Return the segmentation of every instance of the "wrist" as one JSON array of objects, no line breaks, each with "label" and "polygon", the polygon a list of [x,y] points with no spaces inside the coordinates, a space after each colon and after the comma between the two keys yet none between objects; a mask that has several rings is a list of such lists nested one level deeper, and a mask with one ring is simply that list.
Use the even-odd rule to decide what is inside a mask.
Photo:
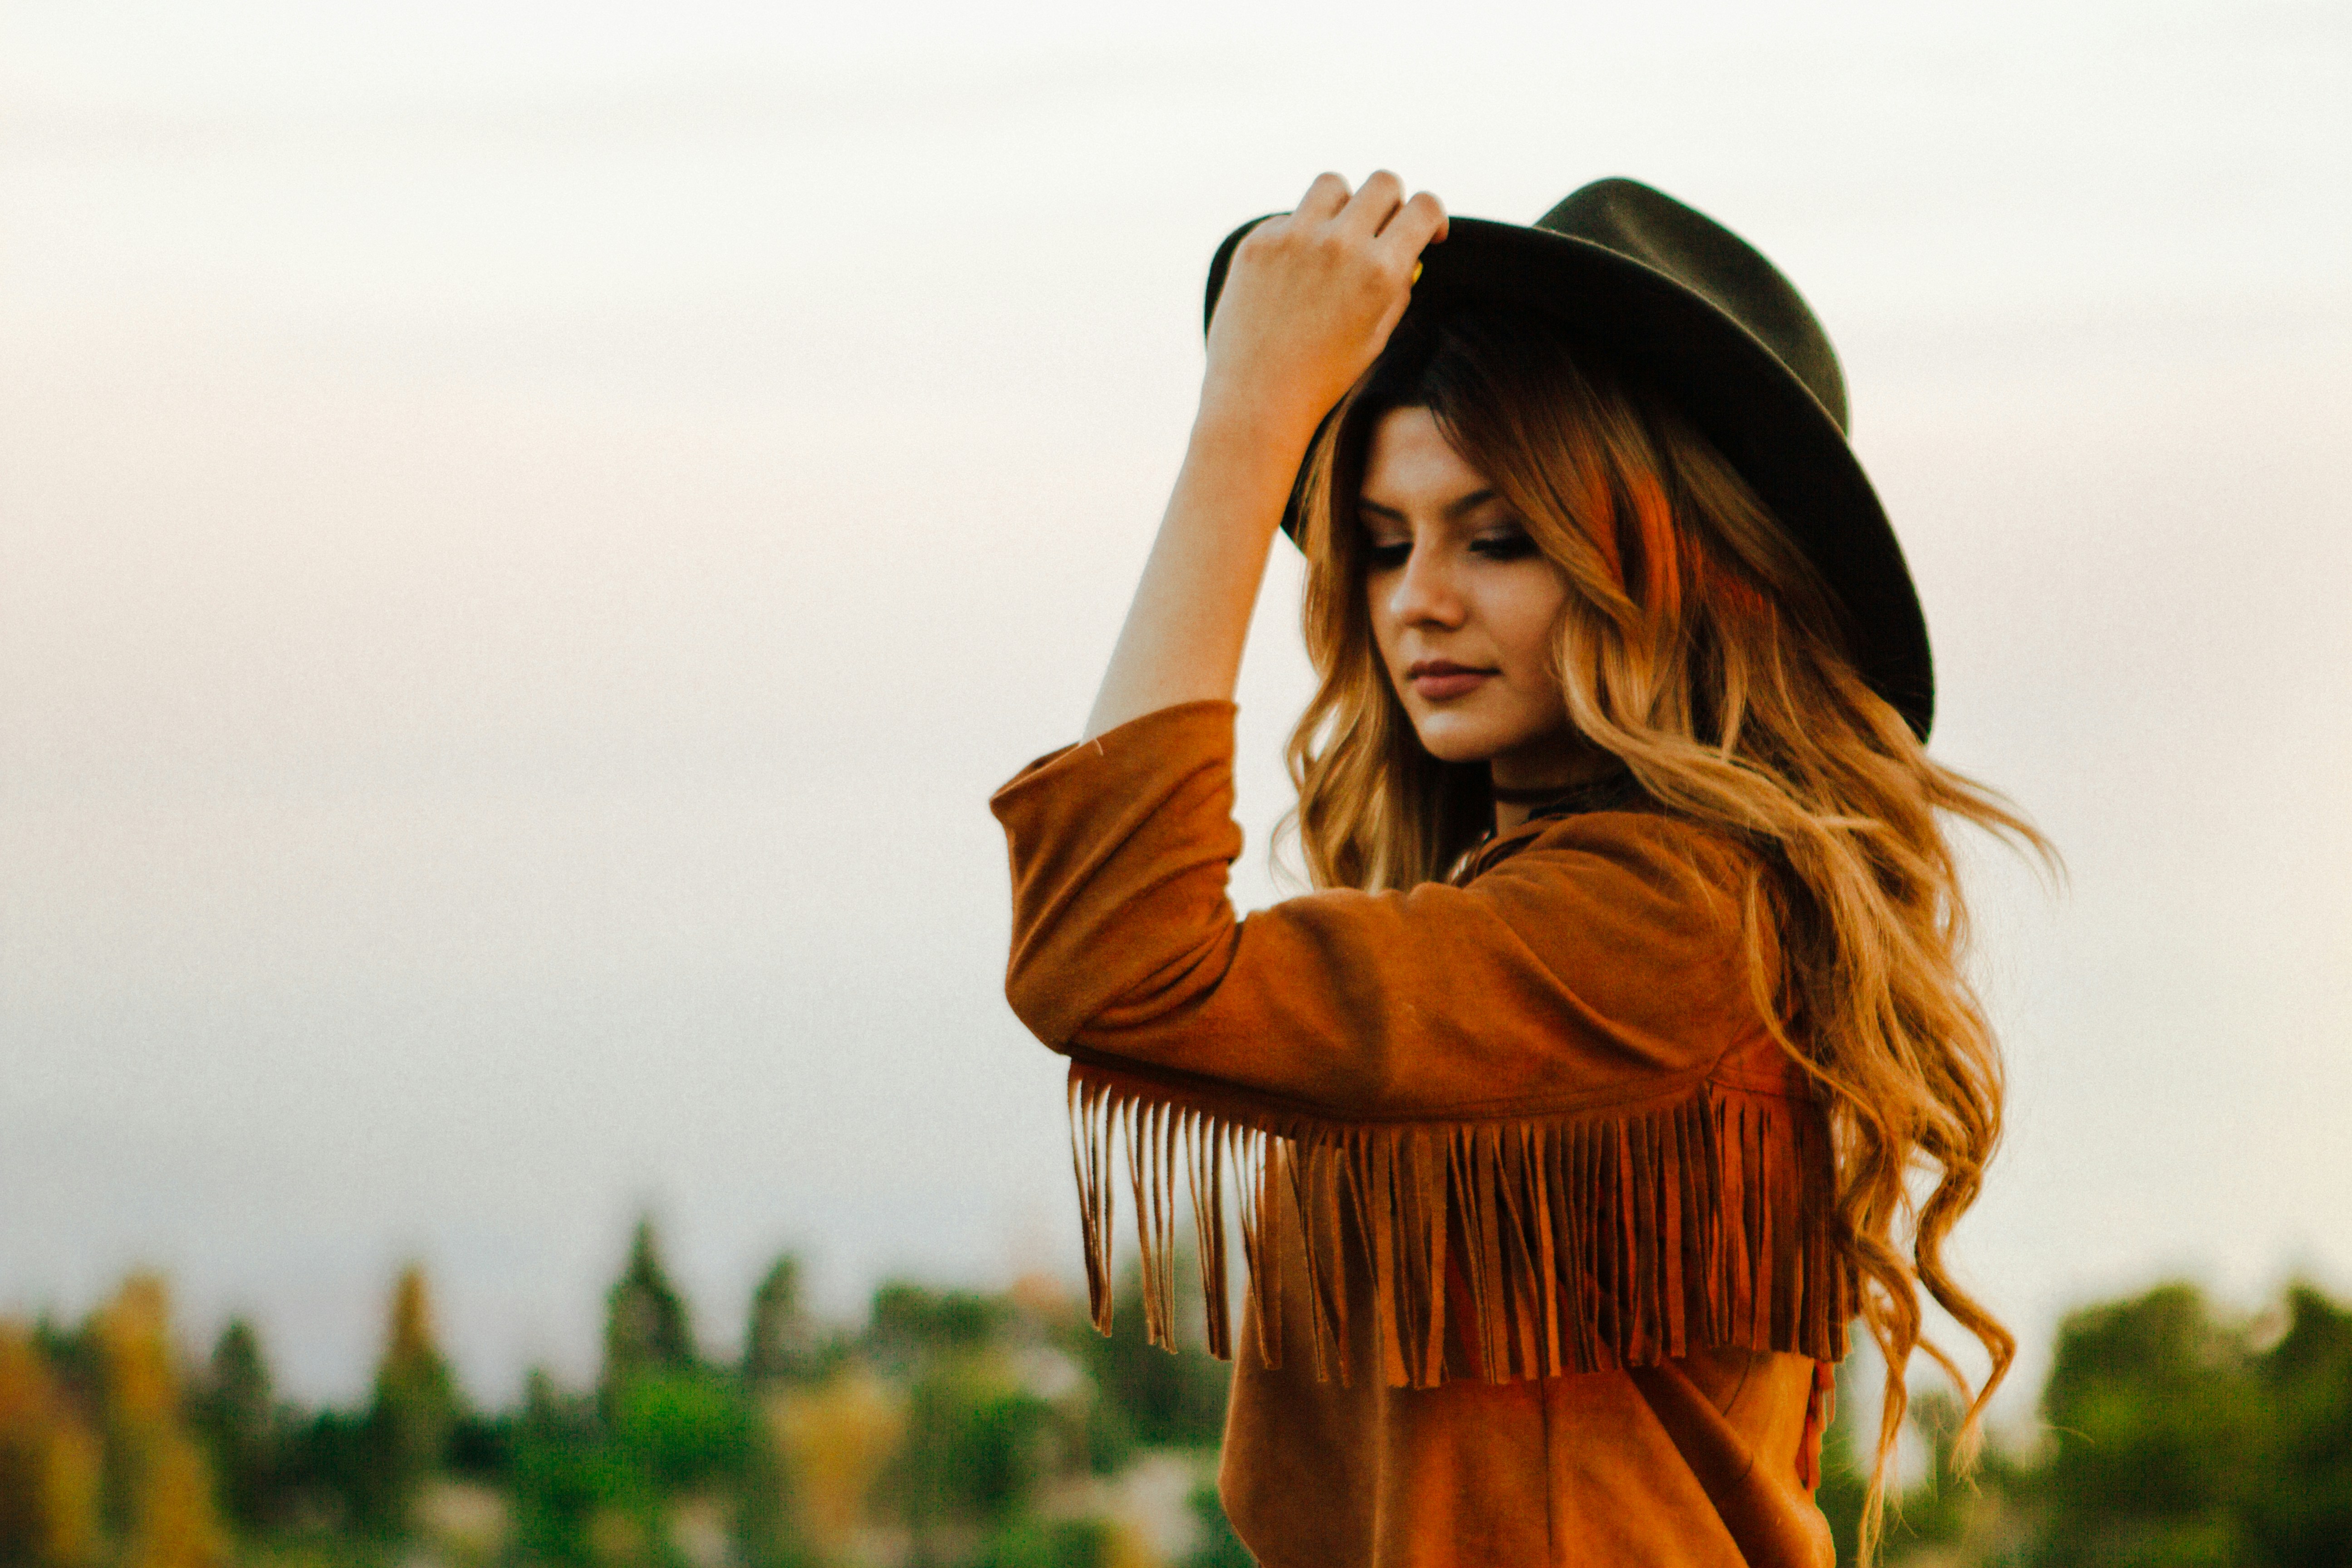
[{"label": "wrist", "polygon": [[1192,431],[1193,447],[1251,454],[1260,461],[1281,469],[1286,478],[1296,473],[1320,423],[1324,410],[1306,406],[1296,397],[1269,396],[1240,388],[1216,385],[1213,382],[1203,388]]}]

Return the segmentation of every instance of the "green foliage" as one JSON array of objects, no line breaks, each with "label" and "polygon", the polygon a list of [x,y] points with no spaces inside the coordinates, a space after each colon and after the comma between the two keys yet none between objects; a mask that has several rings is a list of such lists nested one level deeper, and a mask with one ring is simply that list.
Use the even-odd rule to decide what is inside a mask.
[{"label": "green foliage", "polygon": [[2055,1449],[2032,1482],[2043,1513],[2042,1563],[2060,1568],[2081,1564],[2231,1564],[2238,1568],[2303,1568],[2306,1564],[2341,1565],[2352,1552],[2352,1317],[2306,1284],[2288,1290],[2284,1334],[2266,1346],[2265,1323],[2220,1315],[2192,1286],[2176,1284],[2074,1314],[2063,1322],[2043,1403]]},{"label": "green foliage", "polygon": [[951,1364],[934,1370],[913,1385],[909,1400],[908,1437],[890,1485],[910,1523],[920,1529],[952,1523],[1002,1524],[1024,1506],[1053,1458],[1051,1410],[1042,1400],[1004,1385],[997,1377],[971,1365]]},{"label": "green foliage", "polygon": [[512,1414],[487,1414],[467,1410],[457,1415],[450,1429],[445,1454],[446,1468],[452,1475],[488,1486],[503,1487],[510,1472],[514,1450],[516,1418]]},{"label": "green foliage", "polygon": [[426,1285],[422,1268],[413,1264],[403,1270],[394,1288],[382,1358],[378,1364],[367,1428],[371,1482],[352,1496],[359,1516],[379,1532],[398,1533],[406,1524],[406,1514],[423,1480],[444,1466],[450,1436],[463,1408],[454,1379],[436,1341]]},{"label": "green foliage", "polygon": [[373,1531],[388,1513],[391,1490],[365,1415],[324,1409],[295,1424],[283,1439],[278,1470],[278,1494],[271,1512],[307,1523],[336,1529]]},{"label": "green foliage", "polygon": [[971,1353],[985,1347],[1005,1321],[1011,1310],[1002,1300],[968,1290],[935,1290],[903,1280],[882,1284],[873,1298],[868,1328],[857,1348],[867,1360],[883,1371],[904,1374],[940,1356]]},{"label": "green foliage", "polygon": [[2298,1282],[2287,1291],[2285,1333],[2254,1363],[2255,1383],[2267,1415],[2267,1477],[2248,1496],[2244,1531],[2264,1559],[2281,1568],[2339,1568],[2352,1557],[2352,1310],[2335,1305],[2310,1284]]},{"label": "green foliage", "polygon": [[[434,1339],[422,1275],[407,1274],[394,1294],[374,1388],[362,1409],[304,1412],[278,1403],[260,1338],[248,1322],[229,1323],[197,1376],[183,1384],[173,1365],[160,1281],[144,1281],[88,1323],[0,1329],[0,1557],[50,1568],[117,1568],[163,1537],[146,1477],[176,1478],[178,1562],[225,1563],[203,1496],[206,1470],[237,1536],[234,1561],[264,1568],[383,1568],[420,1559],[488,1567],[465,1513],[421,1515],[410,1506],[436,1474],[497,1489],[506,1508],[499,1568],[681,1568],[697,1531],[728,1531],[740,1568],[837,1568],[902,1531],[908,1563],[929,1568],[1101,1568],[1125,1547],[1102,1521],[1063,1517],[1088,1477],[1118,1471],[1146,1447],[1212,1448],[1220,1435],[1230,1370],[1200,1350],[1198,1284],[1179,1276],[1180,1355],[1145,1345],[1138,1271],[1118,1279],[1116,1336],[1097,1336],[1072,1301],[1033,1281],[1002,1294],[886,1284],[855,1335],[812,1325],[793,1259],[780,1258],[757,1290],[739,1367],[701,1364],[650,1227],[642,1226],[609,1303],[606,1370],[595,1392],[571,1392],[534,1371],[517,1407],[468,1412]],[[2270,1313],[2241,1318],[2177,1283],[2075,1312],[2062,1325],[2042,1400],[2045,1432],[2033,1448],[1993,1447],[1972,1481],[1951,1463],[1960,1411],[1948,1396],[1923,1392],[1914,1405],[1906,1480],[1886,1521],[1887,1568],[2347,1568],[2352,1547],[2352,1309],[2298,1283]],[[1846,1369],[1824,1449],[1820,1504],[1850,1563],[1877,1410]],[[66,1555],[38,1548],[27,1498],[35,1445],[79,1442],[90,1547]],[[1203,1538],[1184,1568],[1243,1568],[1250,1561],[1206,1484],[1190,1499]]]},{"label": "green foliage", "polygon": [[593,1526],[597,1510],[607,1506],[628,1508],[637,1501],[629,1471],[607,1451],[593,1400],[565,1394],[544,1369],[535,1368],[526,1376],[524,1406],[513,1427],[509,1478],[510,1533],[514,1554],[521,1563],[548,1564],[554,1568],[583,1568],[594,1560]]},{"label": "green foliage", "polygon": [[[2174,1283],[2074,1312],[2062,1323],[2042,1398],[2043,1442],[2032,1453],[1991,1447],[1974,1479],[1958,1478],[1950,1458],[1960,1411],[1948,1395],[1930,1394],[1915,1401],[1913,1429],[1927,1447],[1927,1470],[1891,1501],[1885,1558],[1889,1563],[2016,1564],[2042,1568],[2342,1568],[2352,1560],[2352,1313],[2305,1283],[2289,1288],[2283,1309],[2252,1320],[2217,1310],[2194,1286]],[[1874,1439],[1876,1408],[1859,1409],[1841,1378],[1840,1417],[1825,1438],[1820,1502],[1850,1563],[1864,1477],[1855,1450]]]},{"label": "green foliage", "polygon": [[2200,1291],[2176,1283],[2125,1301],[2074,1313],[2063,1322],[2042,1405],[2056,1447],[2037,1479],[2047,1520],[2040,1562],[2053,1568],[2094,1565],[2232,1565],[2249,1562],[2248,1546],[2233,1506],[2259,1461],[2261,1410],[2251,1395],[2252,1356],[2242,1327],[2217,1321]]},{"label": "green foliage", "polygon": [[1216,1486],[1206,1482],[1194,1489],[1188,1501],[1202,1534],[1202,1543],[1187,1561],[1183,1568],[1256,1568],[1255,1561],[1234,1532],[1225,1514]]},{"label": "green foliage", "polygon": [[1108,1528],[1099,1521],[1022,1521],[1009,1525],[989,1537],[971,1563],[971,1568],[1102,1568],[1112,1561],[1112,1540]]},{"label": "green foliage", "polygon": [[755,1443],[754,1421],[735,1384],[708,1371],[648,1373],[633,1380],[615,1396],[612,1429],[615,1447],[653,1491],[676,1492],[731,1479],[742,1470]]},{"label": "green foliage", "polygon": [[190,1392],[190,1424],[207,1447],[223,1514],[239,1530],[250,1533],[268,1524],[278,1484],[277,1461],[280,1439],[272,1381],[256,1328],[243,1317],[232,1319],[216,1340],[201,1383]]},{"label": "green foliage", "polygon": [[1836,1369],[1835,1418],[1822,1435],[1820,1479],[1815,1500],[1830,1524],[1839,1563],[1851,1564],[1858,1561],[1859,1530],[1869,1479],[1870,1461],[1864,1449],[1874,1450],[1876,1431],[1875,1410],[1864,1421],[1857,1373],[1858,1357],[1850,1357]]},{"label": "green foliage", "polygon": [[754,1422],[751,1448],[746,1462],[745,1484],[739,1489],[733,1532],[736,1559],[744,1568],[823,1568],[801,1530],[796,1479],[764,1424]]},{"label": "green foliage", "polygon": [[655,1371],[687,1372],[698,1364],[686,1304],[673,1284],[661,1259],[657,1237],[650,1217],[639,1219],[622,1275],[607,1294],[602,1387],[611,1396],[638,1375]]},{"label": "green foliage", "polygon": [[[1196,1268],[1179,1264],[1175,1320],[1181,1351],[1176,1354],[1149,1343],[1146,1337],[1139,1267],[1130,1264],[1114,1293],[1114,1333],[1104,1337],[1084,1324],[1073,1335],[1073,1347],[1102,1391],[1109,1428],[1097,1437],[1105,1452],[1118,1458],[1132,1446],[1212,1447],[1221,1441],[1232,1367],[1209,1356],[1201,1342],[1202,1299]],[[1179,1259],[1190,1260],[1191,1247],[1179,1246]]]},{"label": "green foliage", "polygon": [[642,1513],[645,1503],[630,1468],[600,1446],[562,1440],[548,1433],[531,1433],[522,1437],[516,1449],[510,1501],[514,1551],[522,1562],[580,1568],[595,1562],[593,1524],[599,1510],[609,1507],[626,1513]]},{"label": "green foliage", "polygon": [[748,1317],[745,1347],[741,1370],[744,1380],[754,1384],[807,1381],[820,1373],[823,1357],[822,1341],[802,1300],[798,1259],[788,1253],[777,1258],[755,1289]]}]

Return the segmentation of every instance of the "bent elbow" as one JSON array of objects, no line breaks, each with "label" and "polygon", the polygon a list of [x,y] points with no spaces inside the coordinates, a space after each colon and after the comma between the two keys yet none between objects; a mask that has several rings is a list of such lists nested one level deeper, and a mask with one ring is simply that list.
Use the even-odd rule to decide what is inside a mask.
[{"label": "bent elbow", "polygon": [[1015,1017],[1043,1044],[1057,1051],[1066,1050],[1069,1032],[1062,1027],[1045,998],[1034,988],[1022,984],[1016,977],[1009,976],[1004,990],[1007,1002]]},{"label": "bent elbow", "polygon": [[1003,991],[1012,1012],[1040,1042],[1057,1051],[1066,1051],[1073,1038],[1085,1025],[1094,1001],[1082,994],[1070,963],[1055,962],[1051,952],[1016,942],[1007,963]]}]

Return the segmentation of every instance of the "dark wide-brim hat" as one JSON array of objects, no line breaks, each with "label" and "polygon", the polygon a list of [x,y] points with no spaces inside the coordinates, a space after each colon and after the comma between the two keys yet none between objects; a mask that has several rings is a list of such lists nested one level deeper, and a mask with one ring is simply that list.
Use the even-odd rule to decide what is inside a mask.
[{"label": "dark wide-brim hat", "polygon": [[[1490,304],[1551,314],[1601,348],[1676,405],[1769,507],[1825,581],[1844,614],[1846,647],[1864,679],[1926,739],[1934,713],[1933,668],[1923,613],[1894,531],[1847,438],[1848,416],[1843,374],[1824,330],[1793,286],[1755,248],[1704,215],[1636,181],[1612,177],[1580,187],[1531,226],[1452,217],[1446,239],[1427,247],[1409,312]],[[1212,316],[1237,245],[1260,218],[1235,230],[1217,250],[1208,276],[1206,314]],[[1297,537],[1297,491],[1283,528]]]}]

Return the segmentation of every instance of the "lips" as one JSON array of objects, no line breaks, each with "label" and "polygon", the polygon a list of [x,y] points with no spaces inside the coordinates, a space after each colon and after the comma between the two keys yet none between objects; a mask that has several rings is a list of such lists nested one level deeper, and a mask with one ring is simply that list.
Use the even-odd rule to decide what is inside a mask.
[{"label": "lips", "polygon": [[1408,667],[1407,680],[1415,693],[1425,700],[1443,701],[1467,694],[1498,673],[1496,669],[1465,666],[1446,660],[1415,661]]}]

